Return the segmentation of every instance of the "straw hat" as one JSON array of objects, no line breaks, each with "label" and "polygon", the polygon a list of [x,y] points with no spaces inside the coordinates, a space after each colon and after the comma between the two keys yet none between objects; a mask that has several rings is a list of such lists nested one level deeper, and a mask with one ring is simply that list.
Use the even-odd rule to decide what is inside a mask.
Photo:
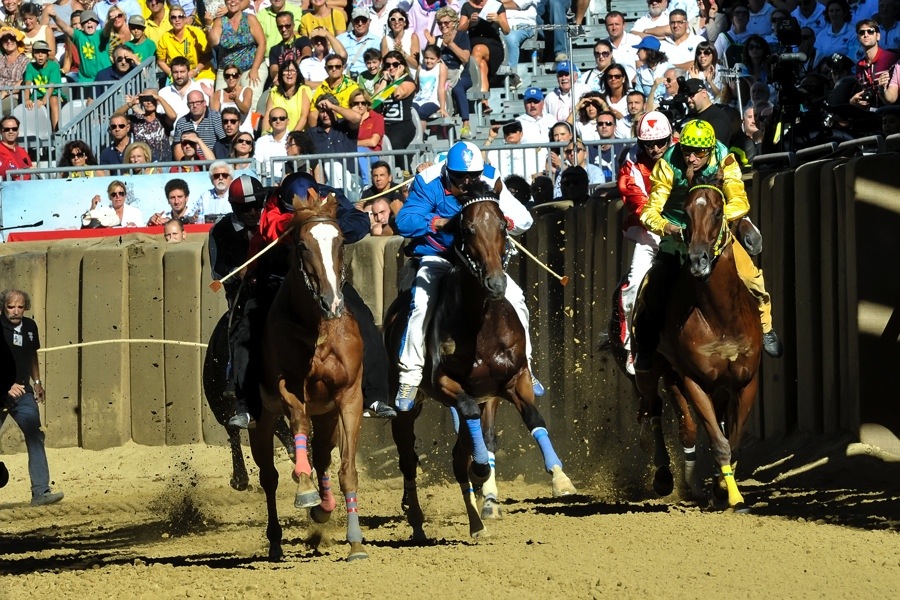
[{"label": "straw hat", "polygon": [[0,26],[0,39],[5,36],[9,35],[13,35],[21,46],[24,42],[25,33],[16,28],[6,25],[2,25],[4,26]]}]

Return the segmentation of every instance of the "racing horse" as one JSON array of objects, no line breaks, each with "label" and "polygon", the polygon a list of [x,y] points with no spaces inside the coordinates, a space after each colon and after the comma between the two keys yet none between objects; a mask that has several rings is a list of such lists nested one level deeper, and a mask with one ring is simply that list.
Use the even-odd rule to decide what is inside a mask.
[{"label": "racing horse", "polygon": [[[493,475],[485,435],[493,440],[493,430],[482,432],[480,403],[495,398],[505,398],[513,403],[541,449],[547,471],[551,473],[553,496],[575,494],[575,488],[564,472],[552,444],[543,419],[534,404],[534,394],[525,349],[525,331],[513,307],[505,298],[507,279],[505,269],[508,259],[507,221],[498,205],[499,183],[493,190],[484,183],[460,198],[461,211],[448,225],[457,231],[453,269],[444,277],[434,313],[427,325],[427,348],[423,379],[416,405],[411,411],[400,412],[392,422],[392,434],[398,450],[400,469],[404,477],[403,507],[415,541],[425,541],[424,516],[418,498],[416,486],[417,454],[415,450],[415,420],[421,412],[422,392],[451,408],[460,422],[453,451],[453,474],[460,487],[472,537],[479,538],[488,534],[475,504],[473,485],[482,485]],[[392,361],[389,381],[394,394],[399,387],[397,360],[411,300],[412,290],[406,290],[392,303],[385,320],[385,338]]]},{"label": "racing horse", "polygon": [[[692,179],[684,207],[687,226],[683,236],[686,247],[686,258],[678,271],[665,308],[665,320],[652,370],[648,373],[637,372],[634,380],[640,397],[642,416],[649,414],[655,442],[654,461],[655,466],[654,489],[663,496],[672,491],[672,477],[660,421],[662,402],[657,393],[657,381],[663,377],[679,416],[679,434],[685,450],[686,477],[690,482],[693,467],[697,428],[690,409],[696,413],[710,438],[714,457],[719,469],[717,491],[726,491],[729,508],[741,512],[747,509],[734,478],[733,453],[737,451],[757,392],[762,344],[758,305],[737,272],[732,245],[736,241],[724,217],[724,197],[721,171],[708,183]],[[615,344],[622,338],[611,330],[611,337],[617,361],[623,364],[624,351]],[[641,288],[638,304],[642,304],[646,288]]]},{"label": "racing horse", "polygon": [[[296,508],[310,508],[310,517],[317,523],[327,522],[336,505],[328,472],[333,447],[340,446],[339,478],[347,509],[347,540],[350,546],[349,560],[368,558],[363,546],[357,506],[358,475],[355,461],[363,409],[363,398],[361,389],[363,348],[358,325],[353,315],[345,308],[341,289],[343,282],[343,237],[337,217],[338,201],[334,193],[322,198],[311,188],[305,198],[293,197],[292,235],[289,239],[290,267],[268,314],[262,342],[264,361],[260,387],[263,409],[255,429],[249,430],[253,457],[260,470],[260,482],[265,492],[268,517],[266,533],[270,545],[269,560],[279,560],[283,556],[276,504],[278,476],[273,459],[273,437],[277,421],[284,415],[288,420],[296,448],[293,475],[298,485],[294,503]],[[307,441],[312,452],[312,465],[309,460]],[[312,477],[312,467],[316,470],[317,486]]]},{"label": "racing horse", "polygon": [[[228,421],[234,413],[234,401],[225,397],[225,390],[227,385],[229,356],[228,339],[232,316],[232,310],[225,313],[218,322],[209,340],[204,360],[202,376],[204,395],[217,422],[224,427],[227,432],[232,461],[232,476],[230,482],[232,488],[239,491],[247,490],[249,479],[241,444],[240,429],[229,425]],[[276,428],[276,435],[289,455],[294,456],[293,441],[284,419],[279,419]]]}]

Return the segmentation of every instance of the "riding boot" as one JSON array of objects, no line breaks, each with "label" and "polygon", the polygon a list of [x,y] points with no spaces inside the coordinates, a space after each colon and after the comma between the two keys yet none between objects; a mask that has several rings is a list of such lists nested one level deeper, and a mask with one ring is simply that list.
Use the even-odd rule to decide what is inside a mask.
[{"label": "riding boot", "polygon": [[363,343],[363,372],[362,389],[365,407],[371,410],[376,416],[389,418],[397,415],[390,405],[388,377],[389,366],[387,352],[383,339],[376,326],[371,311],[351,284],[348,282],[343,285],[342,290],[345,304],[357,321]]},{"label": "riding boot", "polygon": [[655,355],[659,342],[660,334],[664,324],[669,292],[679,272],[680,262],[678,256],[661,252],[654,261],[644,280],[637,297],[632,324],[632,338],[634,351],[634,370],[645,372],[651,369],[653,356]]},{"label": "riding boot", "polygon": [[737,271],[739,276],[757,301],[759,310],[764,342],[763,347],[767,354],[776,358],[782,356],[783,348],[774,330],[771,312],[771,299],[765,288],[765,284],[762,270],[755,265],[744,247],[739,244],[732,244],[733,254]]}]

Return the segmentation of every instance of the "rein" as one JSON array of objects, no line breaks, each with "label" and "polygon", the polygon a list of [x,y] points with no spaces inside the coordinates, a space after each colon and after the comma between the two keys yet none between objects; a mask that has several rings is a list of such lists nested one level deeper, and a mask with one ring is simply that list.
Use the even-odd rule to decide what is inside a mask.
[{"label": "rein", "polygon": [[[721,227],[716,241],[713,246],[713,260],[719,257],[731,240],[732,235],[723,213],[721,221]],[[724,192],[717,186],[706,184],[698,184],[689,188],[688,195],[695,190],[702,189],[710,189],[715,191],[721,196],[724,205],[725,199]]]},{"label": "rein", "polygon": [[[466,265],[471,274],[481,281],[484,275],[482,267],[473,260],[466,251],[465,244],[460,235],[459,238],[459,243],[454,245],[454,251],[464,265]],[[478,196],[467,201],[461,205],[460,218],[463,210],[472,205],[483,202],[493,202],[499,206],[499,200],[491,196]],[[505,245],[504,251],[501,257],[502,269],[506,271],[510,257],[510,244],[508,236]]]}]

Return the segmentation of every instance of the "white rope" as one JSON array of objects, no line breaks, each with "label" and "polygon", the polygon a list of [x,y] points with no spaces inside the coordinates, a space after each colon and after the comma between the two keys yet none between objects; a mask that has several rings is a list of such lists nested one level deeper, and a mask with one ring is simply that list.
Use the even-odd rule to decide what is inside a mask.
[{"label": "white rope", "polygon": [[48,352],[66,349],[102,345],[106,344],[127,343],[150,344],[166,344],[206,348],[209,344],[194,342],[159,339],[119,339],[115,340],[105,340],[77,343],[68,345],[44,348],[38,349],[38,352]]}]

